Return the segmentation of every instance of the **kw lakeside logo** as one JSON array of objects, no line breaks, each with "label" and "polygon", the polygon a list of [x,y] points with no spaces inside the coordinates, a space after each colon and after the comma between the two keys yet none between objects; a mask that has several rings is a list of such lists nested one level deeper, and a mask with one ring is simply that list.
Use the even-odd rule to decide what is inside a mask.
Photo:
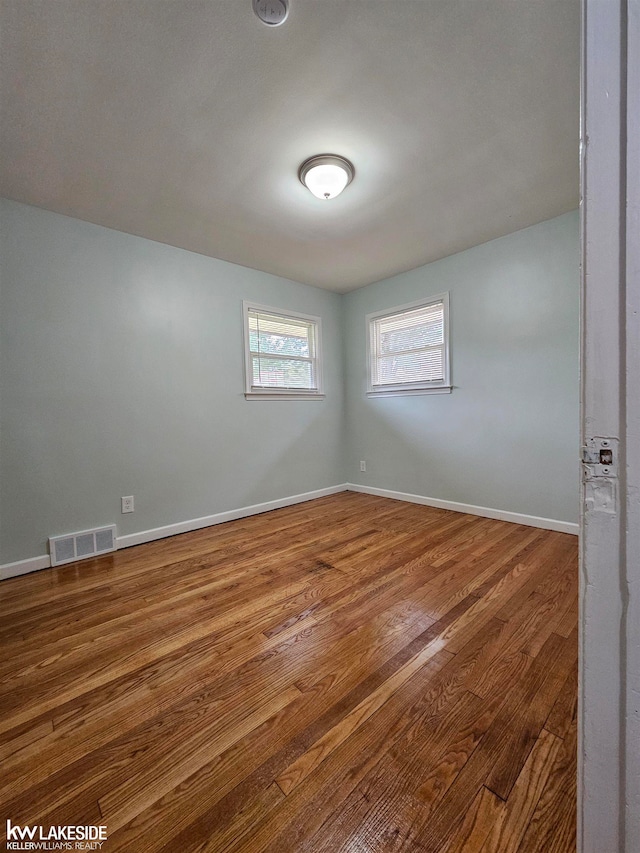
[{"label": "kw lakeside logo", "polygon": [[7,820],[6,835],[6,849],[12,851],[55,851],[78,850],[89,851],[102,849],[103,844],[107,839],[107,827],[94,825],[84,826],[69,825],[65,826],[53,826],[46,828],[40,825],[28,826],[11,825],[11,820]]}]

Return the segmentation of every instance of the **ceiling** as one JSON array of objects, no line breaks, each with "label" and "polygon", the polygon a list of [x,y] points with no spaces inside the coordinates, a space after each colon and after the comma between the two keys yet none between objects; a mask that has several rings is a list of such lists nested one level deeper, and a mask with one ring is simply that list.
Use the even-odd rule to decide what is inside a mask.
[{"label": "ceiling", "polygon": [[[580,2],[569,0],[290,0],[290,16],[282,27],[267,28],[254,16],[249,0],[2,0],[2,93],[0,195],[102,225],[342,293],[577,208],[578,188]],[[357,172],[353,182],[338,199],[320,201],[298,182],[297,171],[302,160],[319,153],[336,153],[351,159]]]}]

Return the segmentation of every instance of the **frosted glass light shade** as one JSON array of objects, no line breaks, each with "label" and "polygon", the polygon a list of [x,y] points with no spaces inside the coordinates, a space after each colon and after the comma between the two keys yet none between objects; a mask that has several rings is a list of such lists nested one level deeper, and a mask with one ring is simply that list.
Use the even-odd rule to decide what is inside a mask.
[{"label": "frosted glass light shade", "polygon": [[322,155],[311,158],[303,163],[299,171],[299,177],[301,181],[310,191],[313,195],[320,199],[326,200],[337,197],[353,179],[354,171],[352,164],[344,158],[334,155]]}]

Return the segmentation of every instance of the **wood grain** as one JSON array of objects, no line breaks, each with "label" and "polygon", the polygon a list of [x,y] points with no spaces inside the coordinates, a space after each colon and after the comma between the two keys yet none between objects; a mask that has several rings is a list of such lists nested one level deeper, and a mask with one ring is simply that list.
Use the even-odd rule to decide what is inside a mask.
[{"label": "wood grain", "polygon": [[0,833],[7,823],[106,823],[110,837],[104,850],[158,853],[346,853],[353,850],[434,853],[568,853],[575,851],[577,592],[577,545],[572,536],[367,495],[348,492],[0,583],[0,636],[5,653],[0,663]]}]

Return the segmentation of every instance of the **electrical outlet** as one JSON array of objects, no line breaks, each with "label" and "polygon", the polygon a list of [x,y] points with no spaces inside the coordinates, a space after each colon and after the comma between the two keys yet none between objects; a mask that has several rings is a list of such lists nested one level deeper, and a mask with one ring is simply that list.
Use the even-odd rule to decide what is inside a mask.
[{"label": "electrical outlet", "polygon": [[366,472],[366,461],[362,460],[364,461],[360,461],[360,471],[362,472]]},{"label": "electrical outlet", "polygon": [[134,496],[127,496],[121,498],[121,514],[134,513]]}]

